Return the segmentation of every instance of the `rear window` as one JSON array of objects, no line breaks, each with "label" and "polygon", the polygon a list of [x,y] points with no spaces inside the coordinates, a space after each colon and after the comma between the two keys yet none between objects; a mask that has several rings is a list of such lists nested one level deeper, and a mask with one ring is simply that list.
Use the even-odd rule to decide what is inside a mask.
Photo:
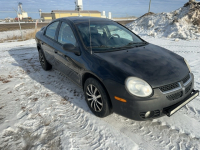
[{"label": "rear window", "polygon": [[51,24],[47,27],[45,35],[50,38],[53,39],[54,39],[57,27],[59,23],[58,21],[56,22],[55,22]]}]

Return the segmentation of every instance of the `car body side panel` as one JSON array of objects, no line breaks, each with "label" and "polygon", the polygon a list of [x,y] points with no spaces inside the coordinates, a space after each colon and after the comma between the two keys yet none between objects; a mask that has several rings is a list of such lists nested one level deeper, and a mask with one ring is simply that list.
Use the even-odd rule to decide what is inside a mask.
[{"label": "car body side panel", "polygon": [[[128,75],[126,73],[122,73],[122,71],[114,67],[109,63],[105,61],[104,61],[98,57],[94,54],[92,54],[87,51],[86,51],[82,53],[83,61],[84,68],[82,76],[86,73],[90,73],[91,74],[98,78],[105,87],[110,97],[111,97],[112,90],[113,91],[115,91],[115,87],[113,87],[107,86],[112,82],[117,83],[123,86],[124,80]],[[111,99],[112,103],[114,103],[113,99]],[[124,89],[120,92],[123,92],[125,88],[124,86]]]},{"label": "car body side panel", "polygon": [[48,26],[43,29],[42,28],[42,32],[40,32],[40,36],[37,37],[36,35],[36,38],[40,39],[41,42],[40,43],[42,49],[45,55],[46,60],[52,65],[56,65],[54,64],[55,62],[54,54],[55,52],[55,45],[54,47],[55,40],[55,36],[56,36],[55,34],[54,39],[51,38],[45,35],[45,33],[48,27],[49,26],[53,23],[55,22],[59,22],[58,23],[56,30],[56,34],[58,32],[58,29],[60,25],[60,21],[58,20],[54,20],[56,21],[51,22]]},{"label": "car body side panel", "polygon": [[[62,44],[58,42],[59,29],[58,31],[57,29],[56,38],[56,42],[54,44],[54,48],[55,46],[56,53],[54,53],[55,63],[58,69],[59,70],[65,74],[76,83],[76,84],[81,85],[81,75],[83,71],[83,67],[84,68],[82,64],[82,57],[81,55],[79,56],[75,54],[72,52],[67,51],[62,49]],[[60,20],[63,22],[67,23],[70,27],[74,33],[74,35],[76,38],[77,43],[77,47],[80,51],[81,53],[81,49],[78,47],[79,45],[79,41],[76,35],[76,33],[73,28],[73,27],[70,22],[65,20]]]},{"label": "car body side panel", "polygon": [[55,60],[56,68],[65,74],[69,77],[76,83],[80,85],[81,83],[81,76],[82,66],[77,65],[82,63],[79,63],[80,60],[81,62],[81,56],[78,56],[71,52],[68,52],[62,49],[62,45],[58,44],[60,43],[55,43],[56,50],[57,52],[53,55],[55,56]]},{"label": "car body side panel", "polygon": [[45,55],[45,57],[50,64],[53,65],[54,65],[54,44],[53,40],[50,39],[44,36],[42,37],[41,46]]}]

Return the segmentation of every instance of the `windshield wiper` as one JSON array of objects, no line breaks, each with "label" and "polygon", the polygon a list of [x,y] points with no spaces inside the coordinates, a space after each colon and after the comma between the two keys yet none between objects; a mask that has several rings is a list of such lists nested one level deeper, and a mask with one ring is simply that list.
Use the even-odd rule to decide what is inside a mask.
[{"label": "windshield wiper", "polygon": [[[93,48],[112,48],[114,47],[109,47],[105,45],[100,45],[102,46],[91,46]],[[90,46],[89,46],[86,48],[90,48]]]},{"label": "windshield wiper", "polygon": [[124,46],[129,46],[135,44],[136,44],[138,43],[132,42],[131,42],[126,45]]},{"label": "windshield wiper", "polygon": [[144,45],[148,43],[146,42],[136,42],[138,43],[134,42],[131,42],[126,45],[122,47],[127,47],[132,46],[135,45],[133,46]]},{"label": "windshield wiper", "polygon": [[131,42],[126,45],[126,46],[135,45],[140,45],[143,44],[141,45],[148,43],[146,42]]}]

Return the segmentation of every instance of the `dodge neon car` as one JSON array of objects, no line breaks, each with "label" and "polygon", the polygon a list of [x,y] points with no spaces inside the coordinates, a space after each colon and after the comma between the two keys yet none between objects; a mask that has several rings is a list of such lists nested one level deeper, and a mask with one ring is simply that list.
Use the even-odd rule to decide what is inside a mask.
[{"label": "dodge neon car", "polygon": [[60,18],[53,21],[48,25],[40,30],[36,35],[37,48],[39,53],[39,58],[41,65],[44,70],[50,70],[52,66],[64,74],[83,89],[88,106],[95,115],[99,117],[104,117],[114,112],[126,117],[136,120],[147,120],[165,115],[170,116],[198,96],[199,91],[194,89],[194,76],[190,70],[186,60],[182,57],[168,50],[145,41],[125,27],[109,19],[90,17],[69,17],[67,18]]}]

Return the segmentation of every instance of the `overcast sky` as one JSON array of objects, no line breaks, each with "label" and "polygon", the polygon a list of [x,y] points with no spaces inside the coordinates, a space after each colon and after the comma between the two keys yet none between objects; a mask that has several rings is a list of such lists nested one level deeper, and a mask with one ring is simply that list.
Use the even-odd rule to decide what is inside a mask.
[{"label": "overcast sky", "polygon": [[[124,16],[137,16],[137,17],[142,15],[148,11],[149,4],[149,0],[83,0],[83,9],[86,10],[97,10],[101,12],[104,10],[106,11],[106,16],[109,11],[112,12],[112,16],[116,17],[119,16],[119,17]],[[22,2],[23,4],[23,9],[28,12],[38,12],[38,9],[42,9],[43,12],[49,12],[52,10],[74,10],[75,7],[74,0],[18,0],[0,0],[0,14],[0,18],[13,17],[17,16],[14,13],[2,12],[1,11],[13,11],[13,8],[17,9],[18,2]],[[172,11],[181,7],[189,0],[152,0],[151,9],[151,11],[156,13],[161,12],[167,12]],[[28,15],[34,18],[38,18],[39,17],[39,13],[28,13]]]}]

